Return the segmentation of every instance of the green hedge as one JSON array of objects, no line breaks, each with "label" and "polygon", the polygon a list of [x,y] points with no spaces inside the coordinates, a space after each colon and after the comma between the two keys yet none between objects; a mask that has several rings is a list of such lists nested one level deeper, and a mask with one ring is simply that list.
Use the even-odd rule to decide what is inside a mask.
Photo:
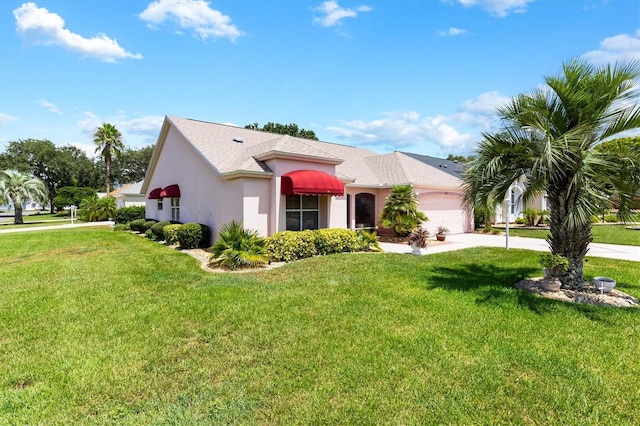
[{"label": "green hedge", "polygon": [[156,240],[161,241],[165,239],[163,230],[165,226],[169,225],[172,223],[169,221],[161,221],[156,223],[150,228]]},{"label": "green hedge", "polygon": [[179,227],[177,231],[177,239],[181,248],[184,249],[190,249],[206,247],[209,245],[210,236],[209,238],[210,231],[207,225],[195,223],[187,223]]},{"label": "green hedge", "polygon": [[131,206],[122,208],[116,210],[115,215],[115,222],[119,224],[126,224],[139,219],[144,219],[145,217],[146,210],[145,206]]},{"label": "green hedge", "polygon": [[317,254],[315,243],[315,235],[314,231],[308,230],[303,231],[282,231],[274,234],[266,239],[265,243],[265,247],[267,251],[267,256],[273,261],[280,261],[289,262],[313,256]]},{"label": "green hedge", "polygon": [[170,245],[175,245],[179,244],[177,235],[178,229],[183,225],[179,224],[170,224],[163,227],[163,234],[165,242]]},{"label": "green hedge", "polygon": [[152,226],[158,222],[157,220],[153,219],[149,219],[144,223],[143,228],[144,226],[144,231],[151,229]]},{"label": "green hedge", "polygon": [[357,234],[354,230],[335,228],[327,228],[323,229],[315,230],[315,242],[316,250],[318,255],[326,255],[335,253],[350,252],[354,252],[359,250],[361,245]]},{"label": "green hedge", "polygon": [[134,220],[129,223],[130,229],[136,232],[143,233],[147,230],[143,227],[147,221],[146,219],[142,218],[143,219],[138,219]]},{"label": "green hedge", "polygon": [[289,262],[317,255],[326,255],[336,253],[375,250],[380,250],[376,235],[360,235],[352,230],[337,228],[327,228],[316,230],[294,231],[285,231],[279,232],[265,239],[265,247],[270,261],[280,261]]}]

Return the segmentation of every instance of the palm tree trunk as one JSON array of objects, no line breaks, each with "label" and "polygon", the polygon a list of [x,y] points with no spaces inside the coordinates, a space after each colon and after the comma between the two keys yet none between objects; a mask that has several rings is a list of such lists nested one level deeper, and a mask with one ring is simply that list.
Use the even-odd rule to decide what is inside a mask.
[{"label": "palm tree trunk", "polygon": [[553,253],[562,255],[568,259],[569,265],[566,272],[560,276],[563,288],[570,289],[581,289],[584,281],[583,274],[583,261],[592,240],[591,223],[579,224],[567,219],[575,201],[575,195],[566,190],[549,192],[550,214],[550,226],[551,234],[547,240]]},{"label": "palm tree trunk", "polygon": [[109,194],[110,190],[110,162],[111,161],[105,160],[106,170],[106,193]]},{"label": "palm tree trunk", "polygon": [[23,224],[23,211],[22,206],[17,204],[14,201],[14,224]]}]

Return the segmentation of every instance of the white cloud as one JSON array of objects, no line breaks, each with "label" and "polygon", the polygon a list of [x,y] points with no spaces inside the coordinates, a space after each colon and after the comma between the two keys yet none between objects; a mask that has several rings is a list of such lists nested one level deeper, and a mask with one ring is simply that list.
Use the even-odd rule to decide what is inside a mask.
[{"label": "white cloud", "polygon": [[501,94],[497,91],[490,91],[482,94],[475,98],[475,99],[464,101],[460,109],[463,111],[488,116],[493,115],[497,107],[500,107],[508,103],[512,99]]},{"label": "white cloud", "polygon": [[38,100],[37,103],[41,106],[49,110],[50,112],[62,115],[63,114],[56,105],[48,101],[44,100]]},{"label": "white cloud", "polygon": [[637,30],[635,35],[623,34],[616,35],[605,39],[600,43],[600,49],[587,52],[582,56],[587,60],[597,65],[612,64],[616,62],[629,62],[635,60],[640,60],[640,30]]},{"label": "white cloud", "polygon": [[438,32],[438,35],[443,36],[456,36],[461,35],[467,33],[467,30],[456,28],[454,27],[450,27],[450,28],[446,30],[442,30]]},{"label": "white cloud", "polygon": [[325,1],[313,10],[320,12],[323,16],[313,18],[313,22],[323,27],[330,27],[340,25],[342,20],[346,18],[355,18],[361,12],[367,12],[373,9],[369,6],[363,5],[352,8],[346,8],[340,7],[337,1],[334,0]]},{"label": "white cloud", "polygon": [[239,37],[244,34],[235,26],[231,24],[231,20],[229,16],[223,14],[219,11],[210,8],[209,3],[203,0],[158,0],[149,4],[147,8],[138,16],[143,20],[147,22],[149,26],[154,27],[168,20],[173,21],[181,28],[191,30],[195,35],[203,40],[210,38],[227,38],[234,42]]},{"label": "white cloud", "polygon": [[36,4],[30,2],[23,4],[13,11],[16,20],[17,32],[28,40],[36,44],[47,45],[58,45],[75,52],[107,62],[115,62],[119,59],[129,58],[141,59],[143,55],[133,54],[124,50],[115,40],[108,37],[104,34],[99,34],[91,38],[86,38],[72,32],[65,28],[65,22],[58,14],[49,12],[46,8],[38,8]]},{"label": "white cloud", "polygon": [[458,111],[452,114],[421,117],[420,113],[413,111],[395,112],[382,114],[383,118],[370,121],[355,120],[351,121],[343,121],[340,126],[333,126],[325,129],[338,138],[359,145],[370,146],[382,150],[394,150],[410,148],[424,150],[426,145],[433,144],[440,147],[440,151],[450,153],[461,153],[469,151],[480,138],[481,132],[491,130],[497,123],[495,108],[508,102],[509,98],[496,91],[492,91],[481,94],[474,99],[463,102]]},{"label": "white cloud", "polygon": [[133,134],[138,134],[156,137],[158,136],[164,120],[164,116],[144,116],[118,122],[122,131]]},{"label": "white cloud", "polygon": [[19,120],[19,118],[8,114],[2,113],[0,113],[0,124],[5,125]]},{"label": "white cloud", "polygon": [[[119,111],[114,115],[105,118],[101,117],[90,111],[84,112],[84,119],[78,121],[77,126],[80,132],[89,138],[101,126],[105,123],[110,123],[116,126],[121,133],[123,142],[127,146],[135,146],[150,145],[155,143],[160,132],[164,118],[163,116],[145,116],[130,118],[125,111]],[[73,144],[80,148],[79,144]]]},{"label": "white cloud", "polygon": [[493,15],[500,17],[504,17],[511,13],[525,13],[527,5],[536,0],[440,0],[449,3],[458,3],[465,7],[480,7]]}]

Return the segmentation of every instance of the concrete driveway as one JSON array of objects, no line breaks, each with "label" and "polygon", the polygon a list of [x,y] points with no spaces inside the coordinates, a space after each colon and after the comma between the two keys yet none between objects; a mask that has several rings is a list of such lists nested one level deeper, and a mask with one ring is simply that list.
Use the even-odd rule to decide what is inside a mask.
[{"label": "concrete driveway", "polygon": [[[474,247],[499,247],[506,248],[506,239],[505,235],[479,234],[468,233],[470,234],[460,234],[448,235],[445,242],[429,246],[426,250],[423,250],[423,254],[438,253]],[[591,243],[587,256],[591,256],[634,261],[640,262],[640,246],[616,245],[611,244]],[[517,237],[510,236],[508,240],[510,249],[525,249],[539,251],[549,251],[548,243],[544,239]],[[381,243],[381,246],[385,252],[402,253],[411,253],[411,248],[405,244]],[[640,239],[640,231],[636,231],[639,239]]]}]

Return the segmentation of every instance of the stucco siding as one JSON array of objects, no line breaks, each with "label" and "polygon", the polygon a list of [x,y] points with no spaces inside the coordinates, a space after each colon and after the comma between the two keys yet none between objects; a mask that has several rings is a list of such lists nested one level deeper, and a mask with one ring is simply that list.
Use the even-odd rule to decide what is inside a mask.
[{"label": "stucco siding", "polygon": [[243,179],[243,191],[244,195],[243,206],[243,225],[245,229],[250,229],[257,230],[262,237],[272,234],[269,224],[269,218],[271,207],[270,201],[272,197],[272,179]]},{"label": "stucco siding", "polygon": [[[210,227],[213,236],[217,235],[220,226],[225,223],[242,217],[242,183],[241,179],[225,181],[202,159],[174,128],[170,128],[156,166],[155,171],[148,185],[149,190],[159,187],[163,188],[172,184],[178,184],[180,188],[180,222],[184,223],[193,222],[201,223]],[[157,211],[157,200],[147,200],[147,216],[159,220],[171,220],[171,201],[167,197],[163,202],[163,211]]]}]

